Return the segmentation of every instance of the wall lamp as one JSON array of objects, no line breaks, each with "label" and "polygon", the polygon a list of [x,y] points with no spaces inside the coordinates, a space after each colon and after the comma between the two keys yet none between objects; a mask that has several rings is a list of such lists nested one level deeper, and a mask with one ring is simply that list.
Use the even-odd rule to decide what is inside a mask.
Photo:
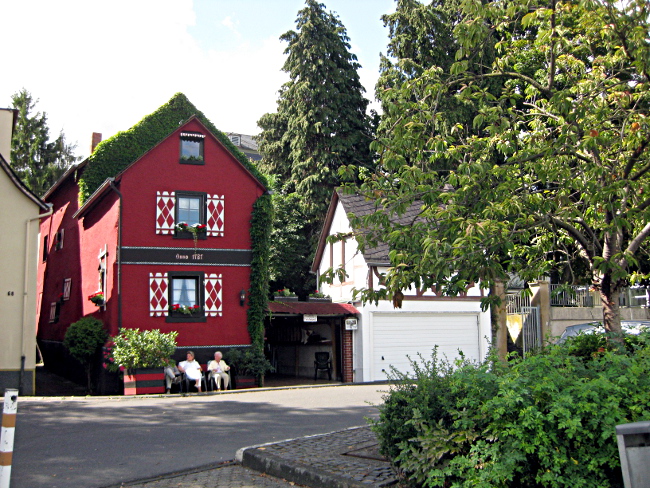
[{"label": "wall lamp", "polygon": [[240,306],[244,306],[246,297],[246,293],[245,290],[242,289],[239,294]]}]

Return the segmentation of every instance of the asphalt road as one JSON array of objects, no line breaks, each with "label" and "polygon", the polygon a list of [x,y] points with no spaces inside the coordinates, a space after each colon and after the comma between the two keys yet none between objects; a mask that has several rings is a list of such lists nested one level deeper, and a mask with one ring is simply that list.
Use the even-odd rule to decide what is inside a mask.
[{"label": "asphalt road", "polygon": [[328,432],[365,424],[368,417],[376,417],[377,409],[373,405],[380,404],[387,385],[349,385],[328,387],[261,390],[230,392],[207,396],[138,398],[37,398],[25,397],[19,398],[11,481],[11,488],[97,488],[233,459],[237,450],[241,447]]}]

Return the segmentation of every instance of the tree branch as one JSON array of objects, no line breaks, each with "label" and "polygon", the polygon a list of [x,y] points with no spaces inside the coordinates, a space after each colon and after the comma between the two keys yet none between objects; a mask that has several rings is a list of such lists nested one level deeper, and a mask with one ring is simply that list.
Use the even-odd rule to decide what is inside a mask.
[{"label": "tree branch", "polygon": [[571,225],[553,216],[549,216],[550,221],[554,223],[558,227],[566,231],[572,237],[576,240],[579,247],[582,248],[586,255],[585,257],[590,261],[594,261],[593,260],[594,255],[588,240],[583,235],[578,229]]}]

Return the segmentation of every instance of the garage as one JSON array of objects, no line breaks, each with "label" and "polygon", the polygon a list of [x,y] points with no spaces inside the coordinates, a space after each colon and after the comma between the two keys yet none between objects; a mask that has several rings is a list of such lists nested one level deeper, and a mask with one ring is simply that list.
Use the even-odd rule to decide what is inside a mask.
[{"label": "garage", "polygon": [[404,373],[412,371],[407,355],[416,360],[418,351],[426,359],[430,359],[433,348],[438,345],[438,358],[446,357],[451,360],[459,356],[458,351],[461,350],[468,359],[477,361],[481,359],[480,352],[479,313],[449,313],[441,312],[411,313],[402,311],[397,313],[375,312],[371,314],[372,370],[374,381],[385,380],[391,365]]}]

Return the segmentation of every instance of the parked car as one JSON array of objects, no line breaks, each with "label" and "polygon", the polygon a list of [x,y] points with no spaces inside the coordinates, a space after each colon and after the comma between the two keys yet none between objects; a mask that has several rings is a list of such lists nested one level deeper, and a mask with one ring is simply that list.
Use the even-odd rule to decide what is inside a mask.
[{"label": "parked car", "polygon": [[[599,321],[572,325],[567,327],[558,340],[556,344],[562,344],[570,337],[572,337],[582,333],[584,334],[588,334],[596,332],[604,333],[605,331],[603,324]],[[621,323],[622,329],[625,333],[637,335],[643,331],[650,330],[650,321],[622,321]]]}]

